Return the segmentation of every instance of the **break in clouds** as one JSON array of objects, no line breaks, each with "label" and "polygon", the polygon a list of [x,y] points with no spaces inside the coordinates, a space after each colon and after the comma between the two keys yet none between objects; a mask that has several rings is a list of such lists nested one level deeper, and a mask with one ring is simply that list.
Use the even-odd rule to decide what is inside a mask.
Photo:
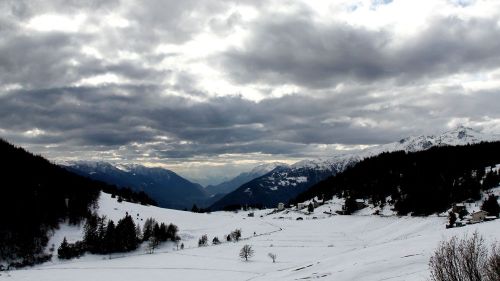
[{"label": "break in clouds", "polygon": [[210,174],[225,174],[266,161],[289,161],[330,155],[339,150],[390,142],[409,135],[438,133],[461,124],[492,132],[500,132],[500,113],[498,109],[500,78],[500,3],[496,1],[263,1],[24,1],[17,0],[0,2],[0,136],[54,160],[86,159],[161,164],[194,178],[203,178]]}]

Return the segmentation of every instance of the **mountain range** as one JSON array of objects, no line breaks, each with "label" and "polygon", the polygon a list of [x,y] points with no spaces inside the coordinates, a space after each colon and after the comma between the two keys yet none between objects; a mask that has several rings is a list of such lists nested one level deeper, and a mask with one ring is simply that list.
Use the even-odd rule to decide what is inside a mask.
[{"label": "mountain range", "polygon": [[334,175],[357,163],[365,158],[385,152],[401,151],[414,152],[428,149],[435,146],[459,145],[463,145],[500,139],[498,136],[488,135],[467,127],[459,126],[453,130],[434,136],[418,136],[408,137],[396,142],[372,147],[359,151],[339,154],[325,159],[305,160],[289,166],[281,166],[262,176],[254,179],[244,184],[234,191],[228,194],[212,205],[210,209],[217,210],[229,207],[234,208],[240,206],[247,205],[273,207],[280,202],[286,203],[287,202],[314,185],[330,176]]},{"label": "mountain range", "polygon": [[134,164],[113,164],[106,162],[76,161],[63,163],[63,166],[68,170],[83,176],[93,179],[113,184],[122,187],[128,187],[136,191],[142,191],[155,200],[161,207],[177,209],[191,209],[194,204],[200,207],[207,207],[217,201],[225,195],[233,191],[245,183],[253,179],[261,176],[269,172],[279,166],[285,166],[286,164],[277,162],[258,165],[250,171],[241,173],[232,179],[216,185],[210,185],[205,188],[199,184],[190,181],[170,170],[157,167],[150,167]]},{"label": "mountain range", "polygon": [[200,207],[218,210],[228,207],[234,208],[245,205],[273,207],[281,202],[286,203],[319,182],[359,162],[365,158],[378,155],[384,152],[402,151],[413,152],[424,150],[437,146],[454,145],[462,145],[500,139],[498,136],[485,134],[467,127],[459,126],[453,130],[437,135],[424,135],[407,137],[395,142],[371,147],[362,150],[336,154],[330,157],[310,160],[304,160],[291,165],[283,163],[268,163],[260,165],[250,171],[242,173],[230,180],[216,185],[210,185],[205,188],[184,178],[172,171],[156,167],[149,167],[133,164],[112,164],[104,162],[93,162],[83,161],[66,163],[65,167],[69,170],[84,176],[123,187],[128,187],[137,191],[143,191],[157,202],[160,207],[179,209],[189,209],[195,204]]},{"label": "mountain range", "polygon": [[208,197],[207,193],[201,185],[191,182],[172,171],[157,167],[146,167],[141,165],[131,164],[126,164],[115,165],[105,162],[77,161],[79,162],[69,162],[64,164],[65,168],[80,175],[88,177],[92,179],[110,183],[122,187],[128,187],[136,191],[142,191],[155,200],[159,206],[167,208],[180,209],[191,208],[193,204],[203,205],[203,203]]}]

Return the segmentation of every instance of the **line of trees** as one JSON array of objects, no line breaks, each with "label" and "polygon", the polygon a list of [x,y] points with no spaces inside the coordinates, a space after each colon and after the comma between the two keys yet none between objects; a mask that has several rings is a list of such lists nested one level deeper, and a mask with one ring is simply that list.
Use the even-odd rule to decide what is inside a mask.
[{"label": "line of trees", "polygon": [[[242,233],[241,229],[236,229],[232,231],[232,232],[225,236],[227,242],[231,242],[232,241],[237,242],[241,239]],[[208,242],[209,240],[207,234],[203,234],[199,239],[198,242],[198,246],[201,247],[208,246]],[[221,242],[217,236],[215,236],[212,240],[212,245],[217,245],[221,243]]]},{"label": "line of trees", "polygon": [[159,245],[159,244],[168,240],[175,241],[181,240],[178,234],[178,227],[173,224],[167,225],[163,223],[159,224],[152,217],[146,220],[142,232],[139,224],[136,225],[130,215],[126,214],[123,218],[118,221],[116,225],[113,220],[107,220],[105,216],[100,217],[96,215],[89,216],[84,227],[84,236],[83,241],[78,241],[74,243],[68,243],[65,237],[58,250],[58,257],[62,259],[69,259],[80,256],[87,252],[95,254],[106,254],[118,252],[128,252],[137,249],[141,242],[148,242],[148,250],[152,253]]}]

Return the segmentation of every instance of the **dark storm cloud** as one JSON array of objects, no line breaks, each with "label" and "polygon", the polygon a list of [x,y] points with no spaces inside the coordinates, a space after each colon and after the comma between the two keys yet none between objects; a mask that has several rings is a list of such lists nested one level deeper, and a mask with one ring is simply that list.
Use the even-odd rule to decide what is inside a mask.
[{"label": "dark storm cloud", "polygon": [[46,88],[59,87],[75,83],[85,77],[107,74],[115,74],[126,79],[142,81],[159,81],[169,76],[168,72],[147,67],[140,63],[128,61],[122,61],[114,63],[90,57],[81,53],[81,48],[85,45],[85,41],[91,39],[89,35],[72,35],[60,32],[51,32],[31,35],[19,34],[14,34],[0,38],[0,84],[17,83],[27,88]]},{"label": "dark storm cloud", "polygon": [[63,34],[54,33],[52,34],[35,35],[13,34],[2,38],[0,42],[0,81],[2,84],[11,83],[19,83],[31,87],[39,87],[59,85],[67,83],[78,78],[74,76],[72,72],[66,71],[68,61],[74,54],[74,50],[79,43],[77,39]]},{"label": "dark storm cloud", "polygon": [[[426,127],[431,110],[439,112],[432,120],[440,120],[445,123],[449,116],[479,118],[484,115],[499,117],[497,108],[491,104],[491,99],[500,99],[500,94],[496,92],[477,93],[472,102],[470,97],[457,93],[446,96],[429,96],[421,99],[432,100],[432,106],[419,106],[397,105],[382,107],[378,109],[365,109],[366,105],[390,102],[390,98],[375,98],[359,93],[349,93],[357,98],[349,99],[326,95],[307,98],[303,94],[265,100],[258,103],[238,97],[227,97],[199,102],[194,102],[178,97],[159,97],[160,88],[151,85],[135,86],[110,86],[98,88],[67,88],[38,91],[19,91],[0,98],[0,123],[3,129],[20,133],[13,140],[37,143],[51,143],[90,147],[97,146],[108,146],[111,150],[121,146],[130,146],[159,158],[187,158],[202,155],[215,155],[227,153],[263,153],[302,156],[308,144],[335,144],[373,144],[394,141],[412,131],[402,129],[410,123]],[[375,123],[393,122],[391,126],[363,126],[357,123],[357,119],[370,120]],[[28,137],[22,133],[35,128],[42,129],[47,133],[38,137]],[[117,92],[128,92],[125,96],[114,94]],[[169,140],[161,140],[160,136],[166,136]],[[482,108],[481,112],[474,111],[476,107]]]},{"label": "dark storm cloud", "polygon": [[387,31],[375,31],[338,22],[330,24],[319,23],[306,11],[294,16],[270,14],[263,16],[252,28],[251,36],[242,48],[234,48],[214,60],[221,61],[221,67],[228,70],[233,79],[240,83],[254,83],[258,81],[262,83],[280,84],[287,83],[316,88],[327,88],[338,83],[351,81],[375,83],[383,79],[393,79],[406,83],[425,78],[434,78],[464,71],[477,71],[497,67],[500,61],[500,29],[496,18],[464,20],[456,17],[434,18],[429,22],[428,27],[416,35],[404,40]]}]

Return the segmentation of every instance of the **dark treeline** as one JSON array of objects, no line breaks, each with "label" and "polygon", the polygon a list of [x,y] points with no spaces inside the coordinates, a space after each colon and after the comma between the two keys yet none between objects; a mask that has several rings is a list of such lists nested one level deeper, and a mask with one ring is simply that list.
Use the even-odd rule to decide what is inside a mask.
[{"label": "dark treeline", "polygon": [[499,185],[500,179],[498,172],[484,172],[486,168],[500,163],[500,142],[492,142],[461,146],[453,146],[435,147],[425,151],[410,153],[402,151],[381,154],[364,160],[344,171],[319,183],[297,197],[294,202],[302,202],[316,196],[328,199],[335,195],[346,198],[346,207],[350,210],[349,206],[355,206],[354,199],[358,198],[369,199],[376,205],[386,204],[386,198],[390,195],[396,211],[402,215],[412,212],[415,215],[427,215],[437,212],[443,212],[455,202],[460,202],[470,199],[479,201],[482,191]]},{"label": "dark treeline", "polygon": [[148,246],[151,252],[161,243],[167,241],[177,241],[181,239],[177,234],[178,230],[178,226],[171,224],[167,225],[163,223],[159,224],[152,218],[146,219],[142,232],[139,224],[135,224],[133,219],[128,213],[116,223],[112,220],[107,220],[105,216],[100,217],[94,214],[87,219],[84,228],[84,236],[83,241],[78,241],[74,243],[68,243],[65,237],[58,249],[58,257],[62,259],[69,259],[80,256],[87,252],[94,254],[107,254],[119,252],[127,252],[135,250],[144,241],[148,242]]},{"label": "dark treeline", "polygon": [[57,228],[60,222],[66,220],[73,224],[77,224],[89,217],[96,205],[101,190],[115,194],[129,200],[147,204],[155,203],[144,194],[139,194],[124,190],[76,175],[48,161],[42,157],[30,153],[21,148],[11,145],[0,138],[0,193],[0,212],[3,216],[0,225],[0,261],[11,261],[14,266],[30,265],[50,258],[42,253],[47,244],[49,231]]}]

